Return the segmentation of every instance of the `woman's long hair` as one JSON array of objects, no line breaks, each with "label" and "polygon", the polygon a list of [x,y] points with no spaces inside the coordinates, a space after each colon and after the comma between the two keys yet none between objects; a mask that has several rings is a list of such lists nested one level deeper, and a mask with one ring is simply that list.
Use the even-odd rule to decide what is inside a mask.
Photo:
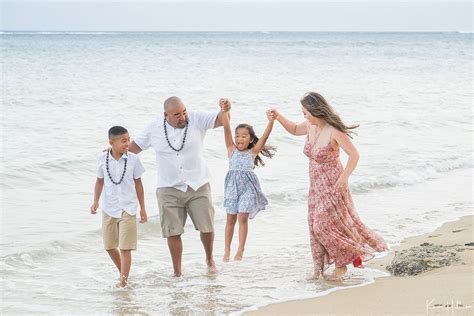
[{"label": "woman's long hair", "polygon": [[323,97],[323,96],[318,93],[314,92],[307,92],[301,99],[301,103],[304,108],[315,117],[322,119],[329,124],[338,130],[346,134],[352,138],[351,134],[356,134],[352,130],[360,126],[358,125],[353,125],[349,126],[343,123],[343,122],[339,116]]},{"label": "woman's long hair", "polygon": [[[273,157],[276,151],[276,147],[267,145],[264,145],[259,154],[258,153],[254,160],[254,165],[257,166],[264,166],[265,164],[260,156],[260,154],[261,154],[266,157],[271,158]],[[256,135],[254,130],[252,126],[247,124],[239,124],[235,129],[235,134],[237,131],[237,129],[244,128],[248,130],[251,140],[250,145],[249,143],[248,149],[250,149],[254,147],[257,143],[259,139]]]}]

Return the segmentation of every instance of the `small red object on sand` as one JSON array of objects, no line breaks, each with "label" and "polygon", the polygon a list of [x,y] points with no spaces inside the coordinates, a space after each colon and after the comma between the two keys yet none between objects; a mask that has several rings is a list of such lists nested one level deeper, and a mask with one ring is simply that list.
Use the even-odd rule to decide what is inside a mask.
[{"label": "small red object on sand", "polygon": [[356,258],[353,262],[353,266],[357,268],[357,267],[361,267],[362,265],[362,261],[360,257],[360,256]]}]

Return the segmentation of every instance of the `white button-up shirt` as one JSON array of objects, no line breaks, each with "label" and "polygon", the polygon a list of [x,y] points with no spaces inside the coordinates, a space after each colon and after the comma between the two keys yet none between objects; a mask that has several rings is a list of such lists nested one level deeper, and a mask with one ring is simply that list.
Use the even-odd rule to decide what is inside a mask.
[{"label": "white button-up shirt", "polygon": [[[143,151],[151,147],[155,150],[157,169],[157,188],[168,187],[173,187],[184,192],[186,192],[188,186],[195,190],[210,181],[210,174],[203,157],[203,144],[206,131],[214,127],[218,112],[202,112],[188,111],[188,129],[186,138],[183,149],[177,152],[170,148],[165,136],[163,122],[164,124],[164,114],[159,116],[147,125],[140,135],[133,140]],[[170,142],[175,149],[180,149],[184,135],[185,128],[174,128],[166,122],[167,133]]]},{"label": "white button-up shirt", "polygon": [[132,153],[124,154],[117,160],[109,154],[109,169],[111,177],[115,182],[119,182],[124,171],[125,159],[127,157],[127,168],[122,182],[118,185],[112,183],[107,173],[106,164],[106,158],[107,152],[102,152],[97,159],[97,178],[104,178],[104,188],[101,197],[101,209],[112,217],[121,218],[122,211],[126,211],[129,215],[134,215],[137,213],[138,201],[134,180],[141,177],[145,170],[138,156]]}]

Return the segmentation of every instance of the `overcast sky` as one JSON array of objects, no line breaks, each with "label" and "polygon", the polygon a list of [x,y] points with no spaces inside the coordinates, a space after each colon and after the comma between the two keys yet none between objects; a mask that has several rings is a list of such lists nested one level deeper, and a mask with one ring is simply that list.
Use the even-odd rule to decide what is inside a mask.
[{"label": "overcast sky", "polygon": [[391,0],[365,1],[351,0],[342,2],[313,0],[279,1],[261,0],[257,1],[241,0],[200,1],[196,0],[152,1],[116,1],[104,0],[70,1],[64,0],[46,1],[2,0],[0,27],[2,31],[16,30],[67,31],[350,31],[373,31],[378,32],[403,31],[452,31],[473,32],[473,6],[471,1],[442,1],[438,0],[398,1]]}]

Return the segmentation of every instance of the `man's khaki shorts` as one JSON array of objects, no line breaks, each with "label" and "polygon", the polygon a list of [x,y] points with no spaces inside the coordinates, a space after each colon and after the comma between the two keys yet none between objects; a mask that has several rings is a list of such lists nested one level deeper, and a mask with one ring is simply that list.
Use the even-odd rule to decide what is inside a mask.
[{"label": "man's khaki shorts", "polygon": [[102,228],[104,247],[107,250],[118,248],[122,250],[135,250],[137,245],[137,230],[136,215],[130,215],[126,212],[122,211],[122,218],[115,218],[110,216],[106,213],[102,211]]},{"label": "man's khaki shorts", "polygon": [[214,208],[212,203],[211,192],[209,182],[195,191],[188,186],[187,191],[183,192],[174,188],[158,188],[156,192],[161,221],[162,235],[166,238],[183,234],[188,213],[194,225],[195,229],[203,233],[214,232],[214,227],[213,223],[214,217]]}]

